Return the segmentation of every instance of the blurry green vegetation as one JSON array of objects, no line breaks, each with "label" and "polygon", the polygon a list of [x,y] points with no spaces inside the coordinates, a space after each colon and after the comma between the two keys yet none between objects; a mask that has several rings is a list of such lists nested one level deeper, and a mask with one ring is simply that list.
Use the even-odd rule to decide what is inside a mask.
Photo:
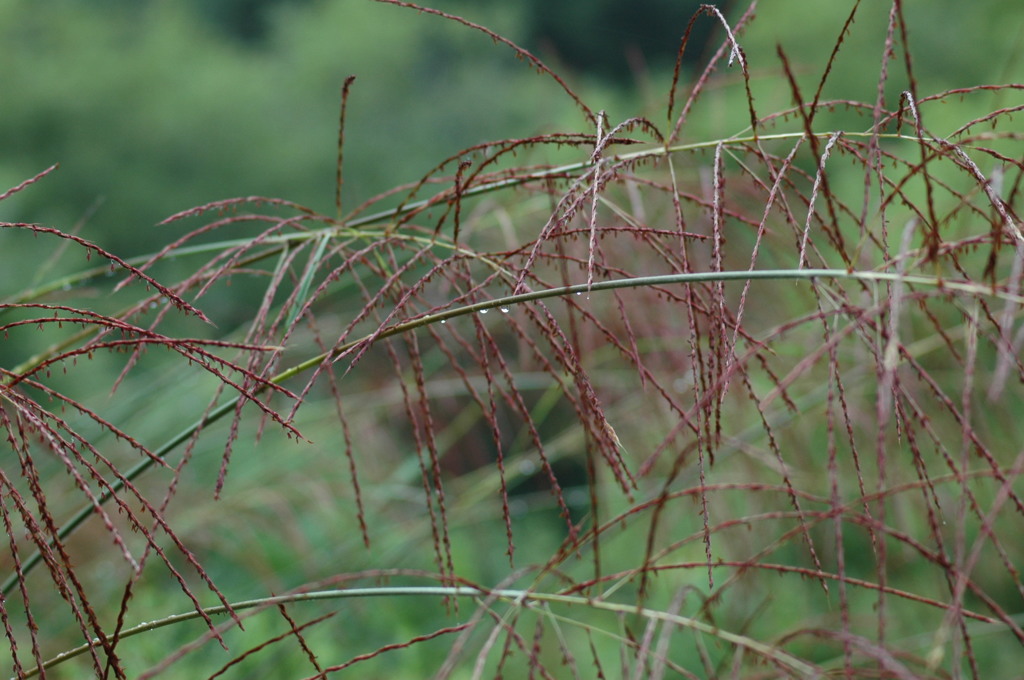
[{"label": "blurry green vegetation", "polygon": [[[0,86],[0,183],[8,187],[58,161],[62,169],[42,184],[0,206],[2,219],[69,225],[87,217],[89,237],[126,255],[148,251],[169,237],[152,226],[172,213],[212,200],[249,195],[281,196],[329,214],[333,208],[339,87],[346,76],[355,74],[346,147],[346,206],[352,208],[376,193],[419,178],[438,162],[465,146],[497,139],[579,129],[583,120],[563,92],[483,35],[439,19],[365,0],[340,2],[107,2],[11,0],[0,5],[0,38],[5,46]],[[615,2],[512,3],[447,0],[434,6],[463,15],[537,51],[582,91],[591,107],[607,109],[612,122],[643,113],[660,123],[676,44],[690,16],[674,3],[629,4],[637,24],[612,20]],[[914,63],[923,91],[1021,79],[1020,23],[1013,0],[981,0],[965,10],[954,0],[938,0],[906,8],[914,23],[909,39],[922,56]],[[775,0],[742,39],[754,65],[756,103],[763,113],[791,103],[787,88],[780,86],[776,42],[790,55],[810,98],[822,64],[849,10],[849,3],[814,3],[812,12],[806,0]],[[868,0],[830,78],[826,96],[872,101],[879,68],[887,2]],[[691,122],[687,135],[697,139],[736,133],[748,122],[738,80]],[[721,28],[706,16],[699,20],[688,55],[686,82],[704,64],[698,59],[720,42]],[[651,71],[647,76],[610,67],[627,62],[626,45],[643,44]],[[657,32],[639,16],[646,8],[657,21]],[[898,96],[898,79],[886,94],[887,102]],[[704,49],[709,31],[717,38]]]},{"label": "blurry green vegetation", "polygon": [[[346,152],[346,191],[349,207],[399,183],[416,181],[439,161],[463,147],[493,139],[555,130],[575,118],[571,105],[554,84],[531,73],[508,51],[495,50],[487,37],[398,8],[368,2],[281,6],[264,41],[253,44],[227,39],[214,25],[200,22],[186,4],[159,2],[105,6],[66,1],[41,6],[32,2],[5,3],[0,10],[0,34],[7,49],[0,87],[7,95],[0,102],[0,180],[11,185],[57,161],[62,167],[47,183],[4,204],[4,219],[73,224],[102,200],[89,221],[89,236],[125,254],[141,253],[168,238],[166,231],[154,232],[153,224],[175,212],[216,199],[250,195],[283,196],[327,213],[333,213],[339,88],[346,75],[355,74]],[[496,9],[488,14],[500,30],[515,25],[507,10]]]}]

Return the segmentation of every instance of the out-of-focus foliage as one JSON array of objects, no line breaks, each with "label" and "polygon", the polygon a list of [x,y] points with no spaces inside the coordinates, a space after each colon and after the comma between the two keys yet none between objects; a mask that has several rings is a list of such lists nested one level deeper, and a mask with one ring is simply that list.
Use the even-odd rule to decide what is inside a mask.
[{"label": "out-of-focus foliage", "polygon": [[[572,103],[550,82],[534,75],[507,51],[496,51],[488,38],[439,20],[371,2],[283,6],[270,19],[273,31],[257,45],[230,39],[180,4],[102,5],[74,2],[11,2],[0,8],[0,36],[5,46],[5,68],[0,69],[0,180],[9,186],[57,161],[61,171],[39,186],[4,203],[3,219],[73,224],[99,200],[104,201],[90,222],[89,234],[118,249],[136,252],[154,241],[151,225],[172,213],[198,203],[238,195],[278,195],[329,212],[334,194],[339,87],[347,75],[356,74],[346,146],[346,188],[354,203],[403,181],[415,181],[438,161],[465,146],[509,135],[528,135],[555,128],[572,113]],[[513,25],[515,18],[492,14],[495,23]]]},{"label": "out-of-focus foliage", "polygon": [[[590,0],[586,2],[551,2],[547,0],[526,0],[527,13],[526,28],[532,44],[545,51],[557,55],[559,62],[574,71],[627,82],[649,67],[659,70],[672,67],[681,35],[690,18],[702,3],[698,0],[634,0],[628,3],[617,0]],[[691,38],[693,42],[687,54],[692,62],[698,59],[711,32],[711,22],[701,22]],[[719,2],[723,12],[735,2]]]},{"label": "out-of-focus foliage", "polygon": [[[105,2],[12,0],[0,6],[0,38],[4,46],[0,93],[0,184],[11,185],[58,161],[62,169],[45,183],[4,203],[1,218],[68,225],[91,213],[88,234],[125,254],[147,250],[166,236],[152,233],[152,225],[174,212],[203,202],[238,195],[280,195],[329,213],[333,197],[339,88],[346,75],[356,74],[346,148],[346,203],[350,208],[377,192],[418,178],[440,160],[463,147],[492,139],[578,128],[580,120],[565,94],[484,36],[444,21],[368,0],[339,2],[222,0],[218,2]],[[663,106],[673,54],[693,7],[629,3],[628,17],[615,14],[623,4],[604,2],[510,3],[449,0],[431,5],[465,16],[529,47],[561,69],[575,86],[584,81],[590,105],[608,109],[612,122],[640,113],[661,120],[645,103]],[[906,8],[916,22],[909,41],[930,57],[915,64],[922,83],[932,90],[979,82],[1020,80],[1020,52],[992,52],[988,45],[1009,45],[1022,28],[1007,0],[986,0],[965,11],[950,0]],[[740,42],[763,63],[779,42],[792,58],[809,91],[819,73],[798,65],[821,59],[841,27],[851,3],[809,3],[805,0],[779,0],[769,19],[755,21]],[[868,88],[881,61],[881,31],[857,30],[838,60],[826,96],[872,99]],[[746,121],[738,90],[722,92],[721,117],[691,121],[696,136],[731,134]],[[755,86],[756,102],[769,110],[790,98],[773,73]],[[724,33],[714,18],[700,18],[687,57],[700,57],[703,37],[711,31],[710,50],[719,46]],[[645,77],[627,65],[629,46],[639,47],[653,72]],[[866,0],[879,8],[861,12],[859,21],[885,22],[884,0]],[[684,81],[700,70],[700,61],[687,61]],[[609,74],[620,77],[615,86],[594,79]],[[967,34],[989,36],[984,42],[959,38]]]}]

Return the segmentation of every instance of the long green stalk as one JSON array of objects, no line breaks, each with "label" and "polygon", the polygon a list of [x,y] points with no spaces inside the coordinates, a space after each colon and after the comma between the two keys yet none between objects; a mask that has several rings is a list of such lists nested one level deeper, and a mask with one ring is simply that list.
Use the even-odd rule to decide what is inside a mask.
[{"label": "long green stalk", "polygon": [[[903,275],[885,272],[852,272],[841,269],[803,269],[705,272],[628,278],[551,288],[502,297],[435,313],[393,325],[377,333],[367,335],[339,346],[330,352],[312,357],[272,377],[268,382],[277,384],[311,369],[333,356],[337,356],[372,338],[382,339],[402,334],[430,324],[502,307],[551,298],[636,287],[674,285],[716,281],[845,279],[877,283],[903,283],[937,287],[973,295],[986,295],[1024,304],[1024,297],[995,290],[988,286],[971,283],[942,280],[935,277]],[[242,397],[235,397],[220,405],[175,436],[154,452],[154,457],[143,459],[123,475],[127,481],[133,480],[154,464],[157,459],[162,459],[204,427],[219,420],[236,408]],[[91,515],[95,507],[90,504],[80,509],[59,530],[57,538],[61,540],[67,537]],[[124,483],[118,479],[97,498],[101,505],[124,488]],[[21,576],[28,575],[43,558],[37,551],[22,563]],[[18,583],[19,575],[16,571],[4,581],[0,590],[6,596]]]}]

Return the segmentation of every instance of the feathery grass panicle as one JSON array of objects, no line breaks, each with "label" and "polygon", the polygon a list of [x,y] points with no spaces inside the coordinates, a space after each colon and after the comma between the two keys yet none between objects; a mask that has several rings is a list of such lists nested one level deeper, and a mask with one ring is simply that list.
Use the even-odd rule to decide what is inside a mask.
[{"label": "feathery grass panicle", "polygon": [[[151,256],[126,260],[69,231],[28,223],[3,223],[1,235],[31,234],[43,249],[62,243],[96,261],[41,284],[8,282],[1,305],[0,419],[10,452],[0,467],[0,510],[7,539],[0,610],[13,676],[100,677],[327,677],[355,666],[366,676],[527,677],[600,677],[1003,678],[1024,663],[1021,473],[1022,332],[1021,137],[1011,122],[1024,105],[985,106],[988,95],[1019,95],[1024,85],[984,84],[924,93],[910,61],[913,26],[900,2],[887,15],[874,101],[826,98],[831,79],[869,8],[854,2],[813,76],[781,45],[774,55],[743,49],[757,3],[733,14],[705,4],[684,28],[662,127],[639,111],[617,124],[538,57],[484,26],[446,11],[382,0],[484,33],[555,83],[582,113],[579,128],[494,141],[455,152],[416,181],[343,211],[342,165],[348,107],[360,106],[351,76],[342,87],[334,216],[276,197],[229,198],[177,213],[162,223],[190,229]],[[716,89],[732,83],[740,128],[727,137],[689,138],[695,112],[714,115]],[[722,43],[682,97],[682,53],[699,21],[712,21]],[[954,100],[973,112],[943,137],[931,118]],[[765,113],[764,79],[793,101]],[[0,201],[46,180],[51,168],[0,195]],[[863,125],[830,128],[837,108]]]}]

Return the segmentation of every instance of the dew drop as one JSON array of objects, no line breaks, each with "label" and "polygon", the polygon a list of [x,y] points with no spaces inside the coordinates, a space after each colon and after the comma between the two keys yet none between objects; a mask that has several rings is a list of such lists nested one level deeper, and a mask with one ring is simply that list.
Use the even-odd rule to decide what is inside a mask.
[{"label": "dew drop", "polygon": [[443,319],[439,322],[442,324],[446,324],[446,320],[444,319]]},{"label": "dew drop", "polygon": [[481,309],[480,312],[481,315],[486,314],[487,314],[489,310],[487,309]]},{"label": "dew drop", "polygon": [[501,312],[506,314],[509,313],[509,308],[507,307],[501,307],[500,310]]},{"label": "dew drop", "polygon": [[151,301],[149,305],[149,308],[152,309],[156,309],[158,305],[156,301]]},{"label": "dew drop", "polygon": [[577,297],[578,296],[582,295],[582,292],[578,292],[580,291],[576,292]]}]

